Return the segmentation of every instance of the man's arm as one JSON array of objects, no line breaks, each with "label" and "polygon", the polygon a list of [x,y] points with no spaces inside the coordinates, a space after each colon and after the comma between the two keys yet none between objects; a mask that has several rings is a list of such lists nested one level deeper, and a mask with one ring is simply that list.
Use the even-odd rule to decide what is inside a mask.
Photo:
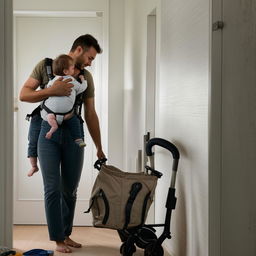
[{"label": "man's arm", "polygon": [[95,109],[94,98],[86,98],[84,102],[85,108],[85,120],[90,134],[93,140],[97,150],[97,157],[100,159],[105,158],[105,155],[102,150],[101,140],[101,136],[99,122],[97,114]]},{"label": "man's arm", "polygon": [[43,89],[44,90],[37,90],[38,86],[39,87],[40,83],[38,80],[31,77],[29,77],[21,89],[19,99],[22,101],[30,102],[32,103],[41,101],[51,96],[69,96],[71,93],[71,89],[73,86],[73,84],[69,83],[72,80],[70,79],[63,81],[62,82],[62,78],[59,79],[55,81],[51,87]]}]

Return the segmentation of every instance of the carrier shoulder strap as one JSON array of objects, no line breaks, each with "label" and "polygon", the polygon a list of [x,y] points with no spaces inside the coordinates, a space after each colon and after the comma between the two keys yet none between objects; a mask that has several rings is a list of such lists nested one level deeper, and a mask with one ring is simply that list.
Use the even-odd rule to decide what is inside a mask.
[{"label": "carrier shoulder strap", "polygon": [[[82,94],[77,95],[76,100],[74,105],[74,109],[76,114],[79,118],[81,123],[83,123],[84,122],[81,116],[82,105],[84,100],[85,91],[81,93]],[[83,75],[84,77],[85,71],[83,70],[81,70],[78,76],[78,82],[82,82],[79,77],[81,75]]]},{"label": "carrier shoulder strap", "polygon": [[[47,76],[49,81],[54,78],[52,67],[52,62],[54,61],[50,58],[45,58],[44,61],[44,65]],[[29,121],[30,119],[31,118],[36,115],[40,115],[41,108],[41,104],[33,110],[31,114],[27,114],[25,119]],[[40,89],[44,89],[45,87],[45,85],[44,84],[40,84]]]},{"label": "carrier shoulder strap", "polygon": [[[45,70],[48,78],[48,81],[52,80],[54,77],[53,71],[52,68],[52,64],[53,60],[50,58],[45,58],[44,61]],[[40,88],[43,89],[45,88],[45,85],[40,85]]]}]

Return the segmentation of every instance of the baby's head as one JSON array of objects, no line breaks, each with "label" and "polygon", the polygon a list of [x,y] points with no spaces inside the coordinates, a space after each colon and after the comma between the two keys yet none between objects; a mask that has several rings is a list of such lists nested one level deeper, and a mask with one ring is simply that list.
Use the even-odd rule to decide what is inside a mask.
[{"label": "baby's head", "polygon": [[74,61],[70,56],[63,54],[54,59],[53,64],[53,73],[56,75],[62,76],[67,75],[71,75],[71,77],[74,73]]}]

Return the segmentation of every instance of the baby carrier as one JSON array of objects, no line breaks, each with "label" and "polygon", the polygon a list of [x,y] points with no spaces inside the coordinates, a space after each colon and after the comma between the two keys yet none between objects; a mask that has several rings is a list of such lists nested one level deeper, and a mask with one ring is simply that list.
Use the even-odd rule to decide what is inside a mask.
[{"label": "baby carrier", "polygon": [[[81,117],[81,112],[83,100],[84,93],[80,93],[82,94],[77,95],[75,103],[73,107],[69,112],[65,113],[55,113],[53,114],[61,115],[65,115],[74,111],[75,114],[77,115],[81,122],[83,122],[82,118]],[[31,113],[26,115],[26,120],[28,120],[29,122],[30,118],[31,118],[36,115],[40,115],[41,110],[43,109],[48,113],[53,113],[50,109],[45,106],[44,101],[37,107]],[[54,76],[52,68],[52,64],[53,60],[50,58],[45,58],[44,61],[45,70],[48,78],[48,81],[52,80],[55,76]],[[40,89],[44,89],[45,87],[45,85],[41,84],[40,87]],[[81,70],[79,75],[84,75],[84,70]],[[80,82],[79,79],[80,78],[76,79]]]},{"label": "baby carrier", "polygon": [[[175,186],[176,176],[179,158],[179,151],[171,142],[158,138],[153,138],[148,141],[146,145],[146,153],[150,161],[150,166],[145,166],[145,172],[138,173],[124,172],[114,166],[106,165],[106,159],[96,161],[94,167],[100,171],[95,181],[92,191],[90,201],[90,207],[85,213],[92,211],[93,219],[93,225],[96,227],[109,228],[117,230],[122,242],[120,249],[120,253],[124,256],[132,256],[136,250],[136,246],[145,250],[145,256],[160,256],[164,255],[162,244],[166,238],[171,239],[170,226],[171,214],[176,205]],[[168,150],[172,153],[173,161],[171,184],[168,192],[166,204],[166,215],[164,224],[145,224],[148,211],[153,200],[154,193],[158,180],[163,174],[154,169],[154,165],[152,147],[157,145]],[[155,233],[155,227],[164,227],[163,232],[158,239]]]}]

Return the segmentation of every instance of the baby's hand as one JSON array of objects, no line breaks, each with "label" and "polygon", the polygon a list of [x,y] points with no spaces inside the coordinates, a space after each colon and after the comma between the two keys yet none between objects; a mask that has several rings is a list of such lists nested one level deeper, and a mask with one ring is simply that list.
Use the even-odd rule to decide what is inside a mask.
[{"label": "baby's hand", "polygon": [[81,79],[82,83],[85,79],[83,75],[80,75],[79,78]]}]

